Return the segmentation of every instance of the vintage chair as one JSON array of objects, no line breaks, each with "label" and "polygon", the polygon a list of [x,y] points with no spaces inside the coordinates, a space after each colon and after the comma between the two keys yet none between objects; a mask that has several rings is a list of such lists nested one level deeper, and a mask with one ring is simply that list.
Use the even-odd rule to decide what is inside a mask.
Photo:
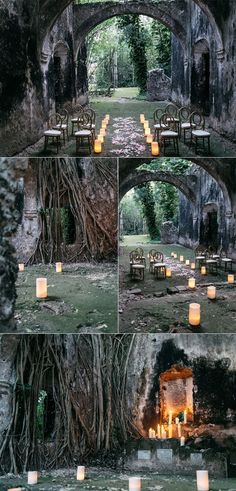
[{"label": "vintage chair", "polygon": [[220,267],[224,267],[225,272],[227,271],[231,271],[232,273],[233,267],[233,260],[227,256],[226,252],[223,249],[220,254],[220,258],[219,263],[220,261]]},{"label": "vintage chair", "polygon": [[160,136],[160,147],[161,151],[163,146],[163,154],[165,157],[166,153],[166,147],[172,143],[174,151],[174,155],[178,156],[179,154],[179,149],[178,140],[179,136],[177,128],[177,124],[174,118],[172,117],[168,117],[168,122],[167,119],[167,115],[168,114],[164,113],[160,120],[160,123],[163,128],[161,131]]},{"label": "vintage chair", "polygon": [[164,262],[164,255],[160,252],[157,251],[154,257],[154,261],[155,261],[153,265],[154,274],[157,279],[165,279],[166,277],[166,265]]},{"label": "vintage chair", "polygon": [[138,247],[134,250],[138,253],[142,260],[142,262],[145,266],[146,268],[146,257],[145,257],[143,248],[139,247]]},{"label": "vintage chair", "polygon": [[144,276],[145,266],[142,261],[143,258],[142,257],[136,250],[132,250],[129,255],[130,261],[130,272],[132,279],[135,279],[137,277],[142,280],[144,280]]},{"label": "vintage chair", "polygon": [[45,142],[44,145],[44,150],[46,153],[48,145],[48,144],[51,139],[53,144],[56,144],[57,152],[58,153],[59,152],[59,148],[61,145],[61,139],[62,131],[59,129],[55,129],[55,127],[58,123],[59,120],[61,124],[61,119],[60,115],[56,114],[51,116],[47,124],[47,129],[44,133]]},{"label": "vintage chair", "polygon": [[183,131],[184,139],[184,143],[186,143],[186,133],[190,132],[190,140],[191,138],[191,130],[196,127],[194,123],[191,124],[190,119],[191,114],[192,114],[190,109],[186,107],[181,107],[179,110],[179,133],[181,138],[182,133]]},{"label": "vintage chair", "polygon": [[150,273],[154,273],[154,268],[153,268],[155,261],[156,263],[156,258],[158,254],[158,251],[154,249],[151,249],[148,254],[149,262],[149,271]]},{"label": "vintage chair", "polygon": [[91,115],[86,112],[84,112],[80,114],[80,117],[77,124],[78,124],[78,130],[74,135],[76,139],[76,155],[77,153],[78,155],[80,147],[83,145],[84,141],[86,145],[86,142],[89,150],[89,153],[91,153],[93,140],[92,123]]},{"label": "vintage chair", "polygon": [[207,272],[212,273],[218,274],[218,260],[214,259],[211,257],[211,253],[207,252],[206,255],[206,263],[205,261]]},{"label": "vintage chair", "polygon": [[85,112],[90,115],[91,119],[91,128],[93,140],[94,143],[96,136],[96,113],[93,109],[89,108],[86,108]]},{"label": "vintage chair", "polygon": [[205,129],[205,120],[204,116],[200,113],[196,111],[191,114],[190,119],[190,123],[192,127],[191,132],[191,144],[195,144],[195,152],[196,154],[199,146],[199,142],[202,141],[202,148],[205,149],[205,141],[207,142],[208,154],[210,154],[210,140],[211,134],[207,131]]},{"label": "vintage chair", "polygon": [[201,269],[201,265],[202,266],[206,264],[206,249],[202,246],[198,246],[195,251],[195,258],[196,268],[197,268]]},{"label": "vintage chair", "polygon": [[62,132],[64,144],[64,146],[66,142],[66,138],[67,136],[67,141],[69,141],[69,136],[68,125],[69,117],[68,112],[65,108],[59,115],[57,112],[56,117],[56,122],[54,128],[52,129],[59,130]]},{"label": "vintage chair", "polygon": [[74,136],[74,132],[76,126],[76,128],[78,127],[78,123],[81,118],[84,111],[84,107],[78,104],[74,107],[71,119],[72,132],[71,135]]},{"label": "vintage chair", "polygon": [[153,115],[154,123],[154,141],[155,141],[159,142],[159,138],[161,130],[163,129],[161,125],[160,120],[164,113],[163,109],[160,109],[160,108],[156,110]]}]

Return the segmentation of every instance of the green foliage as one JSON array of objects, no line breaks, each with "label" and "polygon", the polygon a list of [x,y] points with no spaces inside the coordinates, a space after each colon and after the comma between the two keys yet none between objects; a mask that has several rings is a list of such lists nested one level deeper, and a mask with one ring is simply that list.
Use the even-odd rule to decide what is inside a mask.
[{"label": "green foliage", "polygon": [[37,421],[37,431],[38,437],[39,439],[43,439],[44,433],[44,415],[45,409],[44,402],[47,395],[47,393],[43,390],[41,390],[39,394],[39,396],[37,406],[37,417],[36,415]]},{"label": "green foliage", "polygon": [[178,192],[174,186],[170,184],[166,183],[158,183],[153,183],[153,192],[155,199],[155,207],[157,222],[160,224],[166,221],[172,221],[176,225],[178,225],[179,209],[179,196]]},{"label": "green foliage", "polygon": [[139,202],[134,199],[134,194],[133,189],[131,192],[127,193],[125,197],[121,200],[120,209],[121,217],[123,225],[123,235],[139,235],[144,233],[145,221],[143,215],[142,208]]},{"label": "green foliage", "polygon": [[145,217],[148,230],[151,240],[154,240],[158,238],[158,233],[157,228],[155,208],[155,202],[152,187],[150,183],[146,183],[143,185],[141,185],[135,188],[135,198],[136,202],[140,202],[142,207],[144,217]]},{"label": "green foliage", "polygon": [[139,167],[139,171],[140,170],[156,171],[154,170],[172,171],[176,174],[183,174],[191,167],[192,163],[191,164],[188,160],[177,158],[163,158],[161,159],[156,159],[152,161],[147,164],[144,163],[143,165]]},{"label": "green foliage", "polygon": [[167,76],[171,76],[171,33],[169,29],[159,22],[153,21],[151,27],[154,51],[155,61],[155,66],[158,67],[163,68]]},{"label": "green foliage", "polygon": [[140,94],[146,93],[147,75],[148,70],[147,66],[146,47],[147,39],[145,30],[138,15],[126,15],[119,18],[117,22],[120,28],[121,28],[129,46],[131,51],[131,56],[134,66],[135,80],[140,90]]},{"label": "green foliage", "polygon": [[63,240],[66,244],[73,244],[75,240],[75,224],[73,215],[69,206],[61,209],[61,224],[62,228]]}]

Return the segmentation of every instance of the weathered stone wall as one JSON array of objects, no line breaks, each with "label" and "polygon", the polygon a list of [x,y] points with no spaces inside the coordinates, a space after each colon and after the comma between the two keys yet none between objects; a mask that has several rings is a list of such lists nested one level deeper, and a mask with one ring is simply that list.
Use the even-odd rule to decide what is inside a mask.
[{"label": "weathered stone wall", "polygon": [[147,97],[149,101],[153,101],[157,100],[162,101],[166,101],[170,99],[171,93],[171,82],[170,78],[166,76],[163,69],[154,69],[156,70],[151,70],[148,72],[147,87]]},{"label": "weathered stone wall", "polygon": [[191,167],[191,176],[194,175],[197,177],[197,187],[196,192],[198,196],[198,200],[197,209],[192,208],[182,193],[180,196],[179,224],[179,243],[188,247],[193,247],[198,245],[201,241],[201,232],[203,227],[204,215],[210,206],[214,205],[217,211],[218,233],[218,246],[228,250],[230,246],[230,235],[228,232],[226,206],[222,190],[221,189],[218,184],[208,173],[196,166]]}]

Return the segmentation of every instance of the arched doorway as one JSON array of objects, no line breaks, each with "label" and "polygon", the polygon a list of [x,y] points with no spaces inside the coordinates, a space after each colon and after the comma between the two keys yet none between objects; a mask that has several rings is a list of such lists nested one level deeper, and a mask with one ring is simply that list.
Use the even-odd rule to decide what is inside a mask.
[{"label": "arched doorway", "polygon": [[55,46],[53,59],[54,65],[54,88],[55,100],[56,112],[62,107],[65,102],[71,99],[70,94],[70,89],[72,85],[71,82],[71,75],[69,53],[69,48],[64,42],[60,42]]},{"label": "arched doorway", "polygon": [[193,54],[192,77],[192,93],[191,95],[192,105],[202,109],[205,115],[209,115],[210,111],[210,51],[208,43],[205,39],[202,39],[197,42],[193,48]]},{"label": "arched doorway", "polygon": [[218,228],[219,230],[218,217],[218,205],[214,203],[209,203],[204,206],[200,229],[200,243],[206,247],[213,246],[218,250],[219,243]]}]

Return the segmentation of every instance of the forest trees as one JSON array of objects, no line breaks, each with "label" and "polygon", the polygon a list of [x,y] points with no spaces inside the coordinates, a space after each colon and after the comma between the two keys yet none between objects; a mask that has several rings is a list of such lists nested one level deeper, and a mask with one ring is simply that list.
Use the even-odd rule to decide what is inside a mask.
[{"label": "forest trees", "polygon": [[87,39],[88,59],[88,68],[90,88],[103,88],[112,85],[115,87],[138,87],[140,94],[145,94],[147,81],[148,71],[155,68],[163,68],[168,76],[170,75],[171,57],[171,33],[167,28],[158,22],[147,17],[135,15],[126,15],[104,22],[91,32]]}]

